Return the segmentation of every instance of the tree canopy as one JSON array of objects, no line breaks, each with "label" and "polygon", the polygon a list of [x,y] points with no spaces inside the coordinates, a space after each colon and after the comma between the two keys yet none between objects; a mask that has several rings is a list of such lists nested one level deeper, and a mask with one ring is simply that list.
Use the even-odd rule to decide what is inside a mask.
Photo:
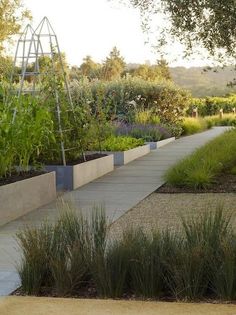
[{"label": "tree canopy", "polygon": [[101,65],[93,61],[91,56],[87,55],[83,60],[83,62],[80,66],[79,68],[81,72],[81,74],[85,76],[91,80],[100,76],[99,72],[101,68]]},{"label": "tree canopy", "polygon": [[[166,17],[167,17],[170,24],[163,29],[162,36],[160,40],[161,44],[165,43],[167,36],[170,35],[176,37],[183,44],[184,44],[188,53],[192,52],[196,46],[200,44],[207,49],[211,56],[221,59],[228,57],[236,57],[236,0],[150,0],[128,0],[135,7],[140,9],[144,18],[146,29],[148,26],[151,15],[162,13]],[[158,24],[158,16],[156,19]]]},{"label": "tree canopy", "polygon": [[3,45],[4,41],[8,40],[11,36],[19,32],[20,29],[23,21],[28,18],[32,18],[31,17],[29,10],[25,9],[25,8],[21,0],[1,0],[0,3],[0,53],[1,53],[3,49]]},{"label": "tree canopy", "polygon": [[159,60],[156,61],[158,62],[154,65],[142,64],[126,72],[128,73],[135,77],[139,77],[145,80],[149,81],[153,81],[158,80],[156,81],[167,80],[171,80],[171,75],[169,70],[168,63],[163,59]]},{"label": "tree canopy", "polygon": [[113,47],[113,48],[109,55],[103,64],[103,70],[102,68],[103,75],[103,79],[107,80],[111,80],[115,79],[120,78],[125,69],[125,63],[124,58],[120,55],[120,51],[116,48],[118,47]]}]

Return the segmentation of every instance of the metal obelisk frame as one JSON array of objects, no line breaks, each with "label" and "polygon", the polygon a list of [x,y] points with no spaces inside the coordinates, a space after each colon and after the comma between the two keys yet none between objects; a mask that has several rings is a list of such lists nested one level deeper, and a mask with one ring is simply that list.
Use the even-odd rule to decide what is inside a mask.
[{"label": "metal obelisk frame", "polygon": [[[23,82],[26,78],[27,75],[25,69],[27,68],[26,63],[27,57],[30,58],[30,56],[28,56],[29,51],[29,47],[33,44],[33,48],[37,46],[33,40],[34,29],[28,24],[25,28],[17,42],[12,72],[11,71],[10,84],[10,92],[13,93],[14,91],[19,97],[23,89],[14,89],[13,86],[13,82],[16,81]],[[14,123],[16,113],[16,109],[15,108],[13,115],[13,121]],[[20,68],[20,73],[16,70]]]},{"label": "metal obelisk frame", "polygon": [[[19,86],[16,92],[19,97],[24,94],[29,94],[36,97],[40,93],[42,86],[41,82],[43,77],[50,76],[55,79],[58,75],[58,68],[59,66],[59,71],[63,80],[63,89],[67,99],[68,106],[68,110],[70,110],[74,113],[73,104],[65,71],[59,46],[57,37],[47,17],[44,17],[34,32],[32,26],[28,25],[18,41],[17,46],[14,63],[14,70],[17,66],[21,67]],[[53,87],[53,93],[55,100],[55,107],[58,126],[58,130],[60,137],[60,146],[63,165],[66,165],[66,161],[64,141],[63,129],[61,117],[61,103],[60,94],[57,86],[55,83]],[[45,70],[40,68],[40,57],[46,57],[50,58],[50,69]],[[23,47],[20,57],[19,55],[19,48],[22,43]],[[13,69],[11,79],[12,83],[15,74]],[[15,110],[13,120],[15,119],[16,112]],[[30,77],[30,81],[26,79]]]}]

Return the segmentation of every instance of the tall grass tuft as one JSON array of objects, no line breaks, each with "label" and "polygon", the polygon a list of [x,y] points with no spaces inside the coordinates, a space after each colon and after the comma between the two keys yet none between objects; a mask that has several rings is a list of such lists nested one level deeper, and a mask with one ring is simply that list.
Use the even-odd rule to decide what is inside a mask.
[{"label": "tall grass tuft", "polygon": [[88,261],[90,258],[91,246],[87,219],[80,214],[76,215],[73,211],[70,210],[63,213],[54,227],[53,234],[53,250],[50,259],[50,267],[53,278],[55,291],[57,295],[62,296],[69,294],[73,294],[78,289],[84,286],[89,280]]},{"label": "tall grass tuft", "polygon": [[169,169],[165,175],[165,180],[170,184],[174,186],[185,187],[189,187],[197,189],[200,188],[206,188],[211,185],[214,181],[217,175],[218,175],[225,170],[230,168],[234,166],[236,161],[236,130],[230,130],[219,136],[202,147],[198,149],[192,154],[176,164],[176,165]]},{"label": "tall grass tuft", "polygon": [[100,298],[120,298],[130,296],[147,299],[163,299],[190,300],[209,299],[234,300],[236,296],[236,250],[235,235],[231,226],[231,214],[225,211],[220,205],[215,211],[207,209],[202,213],[190,218],[182,217],[182,230],[172,232],[167,229],[162,232],[156,230],[145,232],[141,229],[125,229],[117,239],[109,232],[109,224],[103,208],[96,208],[89,217],[69,211],[62,214],[55,224],[45,223],[38,228],[27,229],[17,235],[23,252],[23,256],[19,270],[23,292],[30,295],[50,294],[60,296],[79,296],[84,294],[88,288],[92,288]]},{"label": "tall grass tuft", "polygon": [[49,287],[52,280],[52,276],[50,268],[50,256],[52,252],[53,248],[53,228],[49,223],[44,223],[38,228],[27,228],[23,231],[18,233],[17,236],[20,246],[22,250],[23,256],[21,263],[18,267],[18,271],[21,279],[22,287],[24,292],[30,295],[36,295],[40,294],[42,287]]}]

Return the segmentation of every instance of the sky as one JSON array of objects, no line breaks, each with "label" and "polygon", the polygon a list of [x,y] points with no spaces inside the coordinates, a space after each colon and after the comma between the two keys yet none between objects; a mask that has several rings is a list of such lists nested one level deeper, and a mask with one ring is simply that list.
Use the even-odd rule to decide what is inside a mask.
[{"label": "sky", "polygon": [[[150,43],[144,44],[147,38],[142,31],[139,10],[125,6],[114,0],[31,0],[24,0],[25,6],[31,10],[33,18],[32,25],[35,28],[44,16],[47,16],[53,27],[57,35],[61,51],[65,52],[68,61],[70,65],[80,65],[83,59],[86,55],[90,55],[96,62],[102,62],[106,57],[114,46],[117,46],[121,53],[127,63],[144,63],[149,60],[153,64],[159,57]],[[196,57],[188,61],[181,59],[173,62],[173,52],[176,53],[181,50],[177,45],[166,54],[171,55],[170,62],[170,66],[200,66],[207,63]]]}]

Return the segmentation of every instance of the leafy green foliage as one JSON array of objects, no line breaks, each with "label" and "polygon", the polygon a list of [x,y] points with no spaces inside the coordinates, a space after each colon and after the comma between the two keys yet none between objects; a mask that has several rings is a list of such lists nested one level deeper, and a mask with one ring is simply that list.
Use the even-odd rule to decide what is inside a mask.
[{"label": "leafy green foliage", "polygon": [[165,178],[168,183],[174,186],[183,186],[195,188],[204,188],[209,186],[214,180],[216,176],[226,169],[235,166],[236,156],[235,154],[236,150],[236,130],[232,130],[226,132],[222,135],[211,141],[200,149],[198,149],[192,154],[178,163],[173,167],[165,173]]},{"label": "leafy green foliage", "polygon": [[142,139],[138,139],[128,136],[111,136],[106,139],[99,145],[96,146],[96,145],[92,148],[93,150],[108,151],[124,151],[135,148],[136,147],[141,146],[144,144],[144,140]]},{"label": "leafy green foliage", "polygon": [[189,102],[189,94],[180,89],[170,82],[165,82],[159,83],[146,81],[139,78],[124,78],[119,80],[114,80],[110,82],[99,82],[99,81],[88,83],[86,81],[82,81],[77,84],[72,86],[72,93],[75,103],[80,103],[80,96],[85,93],[84,89],[91,89],[93,97],[90,101],[90,104],[92,108],[96,107],[94,100],[96,100],[96,95],[101,89],[101,85],[103,88],[103,106],[106,107],[108,103],[110,117],[117,117],[126,120],[131,121],[135,119],[136,110],[147,110],[151,109],[153,114],[159,117],[162,123],[174,123],[178,121],[187,107]]},{"label": "leafy green foliage", "polygon": [[232,229],[231,222],[231,215],[220,206],[214,210],[206,208],[203,212],[192,217],[182,217],[182,229],[175,232],[166,229],[161,232],[157,230],[146,232],[140,229],[124,229],[118,238],[109,234],[109,223],[102,208],[96,208],[88,218],[81,214],[77,214],[67,206],[55,224],[44,223],[39,228],[28,228],[16,234],[23,254],[21,262],[18,268],[22,284],[23,293],[31,295],[51,294],[59,296],[82,296],[87,288],[93,287],[99,297],[118,298],[130,296],[140,298],[188,300],[211,299],[234,300],[236,296],[236,257],[235,234]]},{"label": "leafy green foliage", "polygon": [[[20,99],[12,98],[12,99],[8,106],[2,104],[0,108],[0,152],[1,150],[0,159],[0,178],[3,177],[10,176],[12,172],[16,172],[27,171],[29,168],[29,162],[33,166],[36,158],[47,144],[54,141],[53,130],[53,123],[50,115],[47,110],[43,105],[39,106],[37,101],[29,97],[21,97]],[[13,124],[13,111],[16,110],[16,117]]]}]

